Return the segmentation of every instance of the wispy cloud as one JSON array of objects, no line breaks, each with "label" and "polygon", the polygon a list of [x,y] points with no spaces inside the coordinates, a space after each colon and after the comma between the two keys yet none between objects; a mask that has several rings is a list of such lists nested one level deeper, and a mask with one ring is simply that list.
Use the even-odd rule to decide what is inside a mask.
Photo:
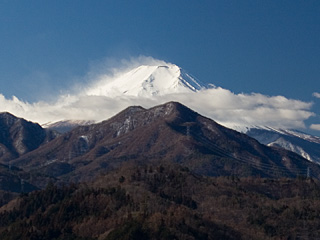
[{"label": "wispy cloud", "polygon": [[[172,94],[150,98],[123,96],[112,98],[105,96],[90,96],[85,93],[86,86],[78,87],[78,92],[73,94],[58,96],[54,102],[40,102],[30,103],[22,101],[15,97],[11,99],[7,99],[0,93],[0,111],[8,111],[20,117],[37,122],[42,123],[53,122],[66,119],[93,120],[101,121],[109,118],[130,105],[140,105],[147,108],[170,101],[178,101],[188,106],[203,115],[212,118],[220,123],[230,127],[248,125],[262,125],[274,127],[289,128],[305,128],[304,121],[315,114],[311,111],[312,103],[288,98],[281,96],[266,96],[258,93],[248,94],[236,94],[226,89],[220,88],[214,88],[201,91],[196,93]],[[133,67],[136,67],[142,64],[159,64],[164,62],[152,58],[140,57],[126,61],[121,61],[121,68],[116,68],[117,63],[107,71],[93,70],[88,74],[88,85],[92,86],[99,83],[103,79],[111,78]],[[314,128],[319,127],[315,124]]]},{"label": "wispy cloud", "polygon": [[320,131],[320,124],[312,124],[310,127],[311,129]]},{"label": "wispy cloud", "polygon": [[314,97],[319,98],[320,98],[320,93],[316,92],[314,92],[313,95]]}]

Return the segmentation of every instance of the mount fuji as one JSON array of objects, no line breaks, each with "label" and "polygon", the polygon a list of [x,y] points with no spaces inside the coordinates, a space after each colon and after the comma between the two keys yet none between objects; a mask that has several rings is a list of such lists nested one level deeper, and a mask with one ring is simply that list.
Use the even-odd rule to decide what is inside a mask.
[{"label": "mount fuji", "polygon": [[165,65],[143,65],[133,69],[123,74],[118,74],[111,79],[105,76],[100,79],[95,85],[89,87],[85,92],[86,95],[93,96],[106,96],[110,97],[125,96],[146,97],[163,96],[168,94],[179,93],[197,92],[206,88],[203,84],[201,84],[193,77],[176,65],[172,64],[167,64]]},{"label": "mount fuji", "polygon": [[[93,83],[89,85],[81,87],[80,92],[58,96],[57,101],[52,103],[48,102],[27,103],[15,98],[7,100],[0,93],[0,110],[8,112],[20,117],[42,124],[43,127],[50,128],[65,132],[79,125],[95,122],[100,122],[113,116],[125,108],[133,105],[148,108],[171,101],[179,102],[207,117],[212,119],[223,125],[247,134],[257,139],[264,144],[284,148],[295,152],[314,162],[320,163],[320,139],[300,134],[295,134],[278,130],[299,129],[304,126],[304,121],[315,114],[310,111],[312,103],[305,102],[280,96],[267,96],[255,93],[247,94],[240,93],[236,94],[226,89],[212,85],[206,86],[176,65],[158,60],[145,59],[140,61],[132,62],[131,68],[119,70],[111,75],[101,75],[97,78],[92,79]],[[255,131],[252,126],[259,126]]]},{"label": "mount fuji", "polygon": [[[83,93],[86,96],[101,96],[113,99],[123,98],[130,99],[158,99],[162,97],[180,94],[194,93],[198,93],[205,90],[216,88],[213,84],[206,86],[175,64],[161,62],[148,65],[146,64],[115,74],[111,77],[106,75],[101,76],[98,81],[86,88]],[[305,138],[306,134],[289,134],[288,131],[285,131],[271,127],[258,126],[253,128],[250,126],[243,126],[239,129],[238,126],[229,125],[229,127],[241,132],[245,133],[266,145],[280,147],[297,153],[310,161],[320,163],[320,143],[319,138],[308,135],[308,139]],[[63,133],[79,125],[87,125],[77,122],[65,121],[45,126],[56,130],[64,129]],[[93,123],[89,121],[87,123]]]}]

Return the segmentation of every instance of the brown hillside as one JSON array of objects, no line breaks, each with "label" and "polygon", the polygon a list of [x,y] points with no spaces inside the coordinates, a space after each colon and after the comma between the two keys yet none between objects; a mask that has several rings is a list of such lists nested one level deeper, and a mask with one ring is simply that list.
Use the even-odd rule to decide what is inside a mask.
[{"label": "brown hillside", "polygon": [[200,115],[188,108],[176,102],[170,102],[147,110],[140,107],[130,107],[108,120],[97,124],[79,127],[65,134],[29,153],[13,161],[15,165],[32,172],[40,172],[66,180],[78,181],[95,178],[100,173],[116,168],[121,163],[127,161],[153,162],[168,161],[180,163],[188,167],[195,172],[210,176],[226,175],[274,177],[294,177],[307,174],[307,168],[311,169],[313,176],[320,176],[320,167],[291,152],[264,146],[246,135],[224,127],[211,120]]}]

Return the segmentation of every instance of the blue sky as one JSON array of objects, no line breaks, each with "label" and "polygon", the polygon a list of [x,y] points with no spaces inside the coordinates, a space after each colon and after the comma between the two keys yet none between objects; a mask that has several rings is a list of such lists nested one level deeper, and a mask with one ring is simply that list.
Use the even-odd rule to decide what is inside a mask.
[{"label": "blue sky", "polygon": [[52,97],[84,80],[86,75],[107,59],[124,59],[141,55],[149,56],[177,64],[205,83],[212,83],[236,93],[248,93],[255,92],[270,96],[281,95],[290,98],[314,103],[311,111],[317,114],[306,121],[306,125],[320,124],[319,111],[320,99],[313,96],[313,92],[320,92],[320,1],[271,0],[267,1],[205,1],[168,0],[102,1],[92,0],[84,1],[78,0],[34,1],[0,0],[0,93],[9,99],[13,95],[25,101],[34,102]]}]

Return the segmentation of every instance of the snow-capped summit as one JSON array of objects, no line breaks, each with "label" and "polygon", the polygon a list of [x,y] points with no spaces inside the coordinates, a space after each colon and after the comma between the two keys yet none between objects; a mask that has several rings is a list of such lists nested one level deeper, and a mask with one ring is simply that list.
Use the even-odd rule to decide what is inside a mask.
[{"label": "snow-capped summit", "polygon": [[128,96],[134,96],[145,97],[160,96],[173,93],[179,93],[196,92],[206,87],[199,83],[192,77],[176,65],[172,64],[167,64],[163,65],[143,65],[112,77],[102,77],[99,82],[89,88],[86,93],[88,95],[113,97],[125,95]]}]

